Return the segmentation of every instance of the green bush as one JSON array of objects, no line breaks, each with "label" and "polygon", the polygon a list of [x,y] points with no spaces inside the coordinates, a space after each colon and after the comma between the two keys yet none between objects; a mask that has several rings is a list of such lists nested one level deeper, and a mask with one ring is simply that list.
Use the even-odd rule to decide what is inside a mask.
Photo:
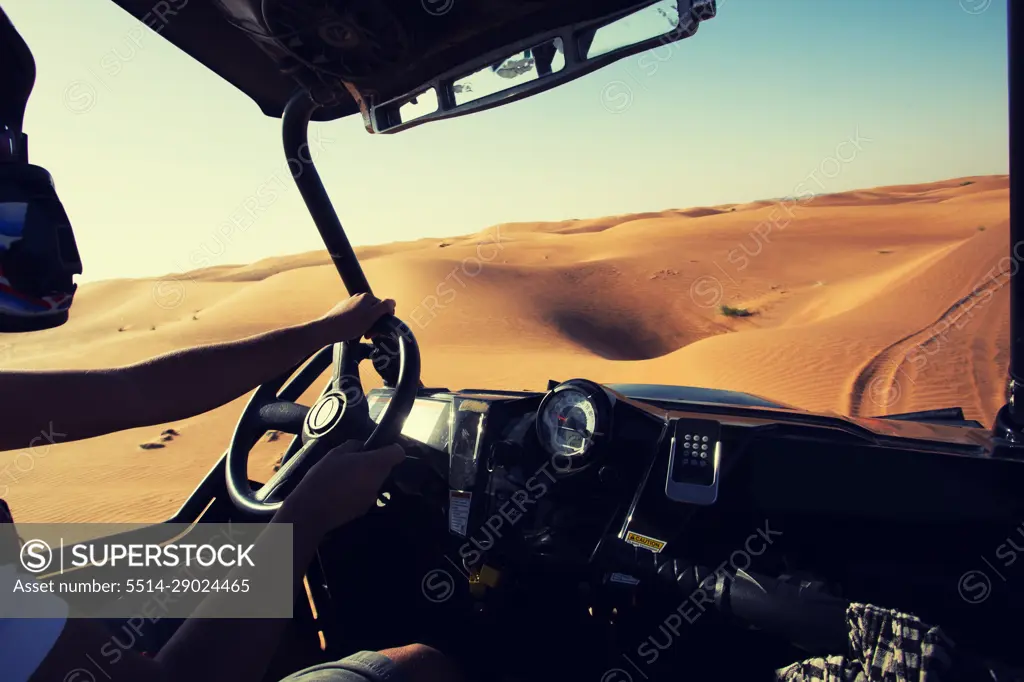
[{"label": "green bush", "polygon": [[729,317],[748,317],[754,315],[754,312],[748,309],[729,306],[722,304],[719,309],[722,315]]}]

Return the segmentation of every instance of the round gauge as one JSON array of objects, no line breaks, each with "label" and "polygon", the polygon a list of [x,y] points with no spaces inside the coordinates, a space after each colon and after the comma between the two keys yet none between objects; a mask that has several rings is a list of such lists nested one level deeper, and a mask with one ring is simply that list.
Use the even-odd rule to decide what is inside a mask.
[{"label": "round gauge", "polygon": [[608,396],[596,385],[578,380],[561,384],[545,397],[540,406],[537,417],[537,432],[543,447],[552,455],[575,459],[588,453],[605,433],[604,423],[607,418],[604,406]]}]

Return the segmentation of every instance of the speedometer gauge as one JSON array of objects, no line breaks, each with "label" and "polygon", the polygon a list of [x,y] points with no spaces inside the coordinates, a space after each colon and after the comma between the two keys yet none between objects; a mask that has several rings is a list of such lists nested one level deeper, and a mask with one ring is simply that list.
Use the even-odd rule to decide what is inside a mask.
[{"label": "speedometer gauge", "polygon": [[547,437],[546,446],[551,453],[570,456],[583,453],[591,442],[597,427],[596,408],[585,393],[577,389],[569,389],[552,395],[540,417],[544,424]]},{"label": "speedometer gauge", "polygon": [[559,385],[544,398],[538,410],[536,426],[538,436],[543,447],[550,455],[575,459],[580,458],[590,452],[606,433],[610,410],[607,394],[598,385],[582,380],[573,380]]}]

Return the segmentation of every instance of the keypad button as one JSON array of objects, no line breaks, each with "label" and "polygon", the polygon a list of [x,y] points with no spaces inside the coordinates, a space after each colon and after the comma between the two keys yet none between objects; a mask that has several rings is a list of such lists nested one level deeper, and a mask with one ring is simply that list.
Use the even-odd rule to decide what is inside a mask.
[{"label": "keypad button", "polygon": [[702,459],[707,459],[707,455],[708,456],[706,452],[702,452],[700,456],[701,456]]},{"label": "keypad button", "polygon": [[701,440],[706,443],[709,440],[707,436],[703,436]]}]

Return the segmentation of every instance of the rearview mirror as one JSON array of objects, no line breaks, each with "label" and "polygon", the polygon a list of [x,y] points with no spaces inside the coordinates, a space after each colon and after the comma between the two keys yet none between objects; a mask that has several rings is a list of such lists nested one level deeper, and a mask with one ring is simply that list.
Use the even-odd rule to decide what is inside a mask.
[{"label": "rearview mirror", "polygon": [[444,74],[407,94],[382,103],[371,103],[365,113],[367,130],[372,133],[394,133],[429,122],[474,113],[520,100],[557,87],[627,57],[657,46],[685,39],[695,34],[700,23],[716,15],[716,0],[661,0],[583,24],[570,25],[484,55]]},{"label": "rearview mirror", "polygon": [[564,46],[560,37],[523,50],[454,81],[452,90],[455,106],[459,107],[500,94],[528,83],[534,83],[543,77],[562,71],[565,65]]},{"label": "rearview mirror", "polygon": [[656,3],[599,28],[592,33],[588,32],[581,39],[580,52],[587,59],[591,59],[639,44],[643,44],[679,30],[680,18],[678,3],[669,0]]}]

